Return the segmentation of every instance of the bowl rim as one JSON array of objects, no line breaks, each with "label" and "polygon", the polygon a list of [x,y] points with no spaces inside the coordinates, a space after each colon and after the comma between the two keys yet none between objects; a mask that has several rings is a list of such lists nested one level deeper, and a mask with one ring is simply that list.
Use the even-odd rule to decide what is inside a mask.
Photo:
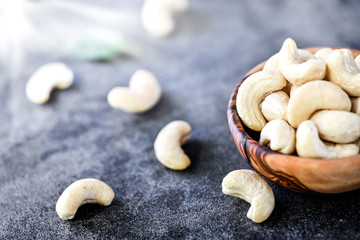
[{"label": "bowl rim", "polygon": [[[320,168],[324,167],[333,169],[339,166],[343,166],[348,164],[354,166],[360,173],[360,154],[342,158],[322,159],[324,158],[307,158],[294,155],[287,155],[274,151],[269,148],[262,145],[248,134],[243,127],[245,126],[238,115],[236,105],[236,98],[239,86],[252,74],[256,72],[261,71],[266,61],[264,61],[254,67],[243,76],[231,94],[228,105],[227,117],[231,133],[240,152],[244,159],[248,162],[251,167],[262,173],[251,163],[250,159],[247,155],[246,150],[240,151],[240,144],[253,145],[260,150],[265,153],[265,157],[268,159],[276,159],[280,158],[284,159],[285,163],[289,161],[293,164],[294,163],[300,167],[306,167],[309,165],[308,169],[315,168],[313,167]],[[326,47],[314,47],[305,49],[313,53],[320,49]],[[360,55],[360,50],[347,48],[353,52],[354,57]],[[311,192],[315,190],[312,190],[300,183],[299,184],[303,187],[297,190],[303,191],[304,189]],[[340,47],[329,47],[333,49],[340,49]],[[351,190],[355,190],[356,188],[350,189]],[[242,144],[238,141],[242,141]]]}]

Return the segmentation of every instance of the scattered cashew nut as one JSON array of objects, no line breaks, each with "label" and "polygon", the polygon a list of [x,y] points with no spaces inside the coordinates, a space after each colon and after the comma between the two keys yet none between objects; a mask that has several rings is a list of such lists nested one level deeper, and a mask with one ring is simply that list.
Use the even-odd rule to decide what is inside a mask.
[{"label": "scattered cashew nut", "polygon": [[247,127],[255,131],[261,131],[265,125],[266,121],[260,110],[260,104],[265,97],[268,93],[282,89],[286,84],[286,79],[281,75],[275,72],[269,72],[261,71],[253,74],[248,77],[240,86],[238,90],[236,101],[237,111],[241,119]]},{"label": "scattered cashew nut", "polygon": [[356,141],[360,136],[360,116],[354,113],[345,111],[329,110],[324,110],[316,112],[310,119],[316,126],[318,130],[320,138],[324,140],[336,143],[350,143]]},{"label": "scattered cashew nut", "polygon": [[359,147],[355,144],[336,144],[326,143],[322,142],[319,136],[318,131],[314,123],[310,120],[306,120],[300,124],[297,130],[296,135],[296,150],[298,155],[302,157],[319,158],[325,158],[329,159],[334,158],[340,158],[355,155],[359,153]]},{"label": "scattered cashew nut", "polygon": [[295,41],[289,38],[284,41],[282,48],[279,53],[279,67],[282,73],[287,80],[292,83],[296,85],[300,85],[310,81],[316,80],[323,79],[326,73],[326,66],[324,62],[320,59],[312,58],[305,60],[301,57],[297,48]]},{"label": "scattered cashew nut", "polygon": [[328,56],[327,61],[328,73],[329,80],[339,86],[343,89],[351,96],[360,97],[360,70],[355,62],[352,52],[348,49],[339,49],[334,51]]},{"label": "scattered cashew nut", "polygon": [[259,141],[262,145],[270,147],[272,150],[280,152],[284,154],[292,154],[295,150],[295,132],[294,128],[287,123],[287,122],[282,119],[278,119],[268,122],[264,127],[261,132]]},{"label": "scattered cashew nut", "polygon": [[154,144],[155,155],[160,162],[167,167],[174,170],[183,170],[187,168],[191,163],[190,159],[184,152],[181,146],[185,144],[190,137],[191,129],[191,125],[184,121],[177,120],[169,123],[159,132],[155,141]]},{"label": "scattered cashew nut", "polygon": [[59,62],[51,62],[53,63],[48,63],[42,66],[35,71],[31,76],[26,85],[25,91],[28,99],[32,102],[38,104],[42,104],[48,101],[51,92],[54,88],[63,89],[70,87],[72,84],[74,79],[74,75],[71,69],[63,63]]},{"label": "scattered cashew nut", "polygon": [[139,113],[144,112],[150,109],[157,104],[161,96],[162,91],[161,87],[156,78],[153,74],[145,70],[137,70],[132,76],[129,83],[129,87],[116,87],[112,89],[109,93],[107,97],[109,105],[114,108],[121,109],[128,112],[132,112]]},{"label": "scattered cashew nut", "polygon": [[248,218],[257,223],[260,223],[266,220],[271,214],[274,208],[275,204],[275,198],[272,190],[268,183],[258,174],[251,170],[236,170],[227,174],[224,178],[222,182],[222,190],[224,194],[231,195],[242,199],[250,203],[251,206],[247,214]]},{"label": "scattered cashew nut", "polygon": [[288,105],[288,121],[294,128],[298,127],[300,123],[310,118],[311,114],[318,110],[322,109],[335,110],[339,110],[350,111],[351,107],[351,103],[350,99],[346,93],[342,89],[336,85],[328,81],[320,80],[316,80],[304,84],[298,87],[295,92],[291,94]]},{"label": "scattered cashew nut", "polygon": [[260,105],[261,111],[267,121],[269,121],[277,119],[282,119],[287,120],[287,109],[289,98],[289,97],[285,92],[281,91],[277,91],[272,93],[265,97],[265,98],[261,103]]},{"label": "scattered cashew nut", "polygon": [[110,205],[115,195],[112,189],[105,183],[99,180],[91,178],[87,178],[76,181],[66,188],[59,198],[56,205],[56,210],[59,217],[64,220],[68,220],[73,219],[76,213],[78,208],[82,205],[89,203],[94,203],[106,206]]},{"label": "scattered cashew nut", "polygon": [[173,18],[173,14],[177,12],[181,12],[187,9],[189,4],[188,0],[145,0],[141,12],[141,19],[143,26],[147,32],[156,37],[164,37],[168,35],[173,32],[175,27],[175,23]]}]

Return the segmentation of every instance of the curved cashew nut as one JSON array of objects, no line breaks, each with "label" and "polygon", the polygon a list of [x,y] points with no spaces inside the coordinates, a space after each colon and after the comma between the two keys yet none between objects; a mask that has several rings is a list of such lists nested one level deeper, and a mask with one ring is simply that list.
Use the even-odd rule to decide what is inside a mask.
[{"label": "curved cashew nut", "polygon": [[280,152],[284,154],[292,154],[295,150],[295,132],[294,128],[290,126],[287,122],[282,119],[277,119],[275,120],[269,121],[261,131],[259,143],[266,146],[275,151]]},{"label": "curved cashew nut", "polygon": [[324,140],[336,143],[350,143],[356,141],[360,136],[360,116],[354,113],[345,111],[327,110],[323,110],[317,112],[310,118],[316,126],[318,130],[320,138]]},{"label": "curved cashew nut", "polygon": [[236,170],[227,174],[224,178],[222,182],[222,190],[224,194],[231,195],[242,199],[246,201],[251,204],[251,206],[247,214],[248,218],[255,222],[260,223],[266,220],[271,214],[274,208],[275,204],[275,198],[272,190],[268,183],[258,174],[251,170]]},{"label": "curved cashew nut", "polygon": [[263,101],[260,105],[261,111],[267,121],[269,121],[277,119],[282,119],[287,120],[287,109],[289,98],[289,97],[285,92],[281,91],[277,91],[272,93],[265,97]]},{"label": "curved cashew nut", "polygon": [[26,85],[25,91],[28,99],[32,102],[38,104],[42,104],[48,101],[51,92],[54,88],[63,89],[70,87],[72,84],[74,79],[74,75],[71,69],[63,63],[59,62],[51,62],[53,63],[48,63],[42,66],[35,71],[31,76]]},{"label": "curved cashew nut", "polygon": [[351,107],[351,103],[350,99],[346,93],[342,89],[336,85],[330,82],[322,80],[316,80],[304,84],[298,87],[295,92],[293,92],[289,99],[288,108],[288,121],[294,128],[298,127],[300,123],[310,118],[311,114],[318,110],[322,109],[335,110],[339,110],[350,111]]},{"label": "curved cashew nut", "polygon": [[107,97],[109,105],[114,108],[121,109],[128,112],[132,112],[139,113],[144,112],[150,109],[157,104],[161,96],[162,91],[161,87],[156,78],[153,74],[145,70],[137,70],[132,76],[129,83],[129,87],[116,87],[112,89],[109,93]]},{"label": "curved cashew nut", "polygon": [[101,205],[106,206],[110,205],[115,195],[112,189],[105,183],[99,180],[91,178],[87,178],[76,181],[66,188],[59,198],[56,205],[56,210],[59,217],[65,220],[73,219],[76,213],[78,208],[82,205],[89,203],[96,203]]},{"label": "curved cashew nut", "polygon": [[329,80],[339,86],[343,89],[351,96],[355,96],[360,97],[360,70],[357,66],[354,59],[352,52],[348,49],[338,49],[340,50],[335,50],[331,53],[327,59],[328,73]]},{"label": "curved cashew nut", "polygon": [[274,72],[267,72],[261,71],[253,74],[248,77],[239,87],[236,102],[237,111],[241,119],[247,127],[255,131],[261,131],[264,126],[265,126],[266,122],[262,114],[259,106],[261,102],[269,92],[276,91],[282,89],[286,84],[286,79],[281,75]]},{"label": "curved cashew nut", "polygon": [[187,9],[189,4],[188,0],[146,0],[142,8],[141,13],[141,20],[144,27],[146,31],[155,37],[164,37],[168,35],[173,31],[175,27],[175,23],[172,15],[176,12],[181,12]]},{"label": "curved cashew nut", "polygon": [[352,103],[351,112],[353,112],[359,115],[360,115],[360,98],[358,97],[352,97],[350,98]]},{"label": "curved cashew nut", "polygon": [[328,158],[326,159],[335,158],[340,158],[355,155],[359,153],[359,147],[355,144],[336,144],[326,143],[322,142],[319,136],[318,131],[315,125],[310,119],[301,123],[298,128],[296,134],[296,150],[298,155],[302,157],[319,158]]},{"label": "curved cashew nut", "polygon": [[[279,68],[279,53],[276,53],[267,60],[264,65],[263,70],[264,71],[274,71],[278,73],[282,74]],[[313,59],[315,58],[313,54],[310,52],[304,49],[297,49],[300,59],[305,62],[306,61],[310,60],[308,59]]]},{"label": "curved cashew nut", "polygon": [[325,64],[326,62],[328,57],[333,51],[333,49],[329,48],[322,48],[318,50],[314,55],[316,58],[321,59]]},{"label": "curved cashew nut", "polygon": [[187,122],[178,120],[169,123],[159,132],[155,141],[154,144],[155,155],[160,162],[167,167],[174,170],[183,170],[187,168],[191,163],[190,158],[186,155],[181,147],[183,145],[187,142],[190,137],[191,130],[191,126]]},{"label": "curved cashew nut", "polygon": [[287,80],[292,83],[296,85],[300,85],[310,81],[316,80],[323,79],[326,73],[326,65],[321,59],[311,58],[306,61],[300,57],[295,41],[289,38],[284,41],[282,48],[279,53],[279,67],[282,73]]}]

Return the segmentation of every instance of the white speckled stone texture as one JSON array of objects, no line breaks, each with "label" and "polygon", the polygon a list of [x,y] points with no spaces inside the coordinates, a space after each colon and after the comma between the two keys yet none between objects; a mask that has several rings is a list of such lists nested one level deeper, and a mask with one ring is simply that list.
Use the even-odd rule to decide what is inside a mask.
[{"label": "white speckled stone texture", "polygon": [[[360,191],[334,195],[309,195],[290,191],[270,182],[276,198],[275,210],[267,221],[257,225],[245,217],[250,204],[237,198],[224,195],[221,191],[221,181],[226,174],[234,169],[250,168],[237,150],[227,125],[226,113],[229,96],[241,78],[249,69],[278,51],[286,37],[292,37],[300,47],[325,46],[339,46],[360,49],[360,5],[359,1],[321,0],[291,1],[287,0],[227,1],[192,0],[188,12],[177,17],[178,27],[175,33],[166,39],[153,39],[142,29],[138,15],[143,1],[99,1],[62,1],[77,4],[75,8],[45,1],[32,1],[36,6],[28,14],[29,20],[43,35],[39,38],[28,37],[21,51],[14,47],[8,49],[7,55],[2,54],[0,69],[0,239],[360,239]],[[126,39],[137,47],[137,56],[122,57],[107,63],[90,63],[73,58],[62,44],[77,34],[85,27],[121,29]],[[140,68],[147,69],[156,75],[163,88],[163,95],[158,105],[149,112],[137,115],[111,109],[106,101],[106,95],[113,86],[128,84],[131,74]],[[63,221],[56,215],[55,204],[62,191],[75,180],[89,177],[98,178],[112,187],[116,195],[110,207],[88,205],[81,207],[72,221]],[[192,137],[184,148],[193,163],[187,170],[179,172],[167,169],[155,159],[153,143],[158,132],[166,123],[178,119],[188,121],[193,127]],[[76,76],[75,84],[67,90],[54,92],[49,103],[42,106],[34,105],[26,99],[24,91],[26,80],[40,65],[51,61],[62,61],[72,68]],[[79,12],[81,8],[91,12],[90,17]],[[42,5],[50,10],[42,11]]]}]

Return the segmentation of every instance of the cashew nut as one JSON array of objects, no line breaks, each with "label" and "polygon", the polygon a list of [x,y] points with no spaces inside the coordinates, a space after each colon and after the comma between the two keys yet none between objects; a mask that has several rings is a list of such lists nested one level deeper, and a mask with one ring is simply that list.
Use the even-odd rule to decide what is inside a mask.
[{"label": "cashew nut", "polygon": [[172,33],[175,27],[175,23],[173,18],[173,14],[177,12],[181,12],[187,9],[189,4],[188,0],[145,0],[141,12],[141,19],[144,29],[149,33],[155,37],[164,37]]},{"label": "cashew nut", "polygon": [[289,38],[284,41],[282,48],[279,53],[279,67],[282,73],[287,80],[292,83],[296,85],[300,85],[310,81],[322,79],[324,78],[326,71],[326,65],[321,59],[311,58],[305,61],[301,58],[295,42],[295,41]]},{"label": "cashew nut", "polygon": [[292,93],[289,100],[287,112],[288,121],[294,128],[298,127],[300,123],[310,118],[311,114],[318,110],[322,109],[335,110],[339,110],[350,111],[351,107],[351,103],[350,99],[346,93],[342,89],[336,85],[328,81],[320,80],[316,80],[304,84],[298,87],[295,92]]},{"label": "cashew nut", "polygon": [[[263,71],[274,71],[278,73],[282,74],[279,68],[279,53],[276,53],[265,62],[263,69]],[[310,52],[304,49],[297,49],[300,59],[305,62],[306,61],[310,60],[308,59],[313,59],[315,58],[313,54]]]},{"label": "cashew nut", "polygon": [[354,113],[345,111],[327,110],[323,110],[317,112],[310,118],[316,126],[318,130],[320,138],[324,140],[336,143],[350,143],[356,141],[360,136],[360,116]]},{"label": "cashew nut", "polygon": [[183,145],[187,142],[190,137],[191,130],[191,126],[187,122],[178,120],[169,123],[159,132],[155,141],[154,144],[155,155],[160,162],[167,167],[174,170],[183,170],[187,168],[191,163],[190,158],[186,155],[181,147]]},{"label": "cashew nut", "polygon": [[296,150],[298,155],[302,157],[319,158],[328,158],[326,159],[335,158],[339,158],[346,157],[358,154],[359,150],[359,146],[355,144],[338,144],[326,143],[322,142],[319,136],[318,131],[315,125],[310,119],[301,123],[298,128],[296,134]]},{"label": "cashew nut", "polygon": [[356,97],[352,97],[350,98],[352,103],[351,112],[353,112],[359,115],[360,115],[360,98]]},{"label": "cashew nut", "polygon": [[[279,52],[268,59],[264,65],[263,70],[264,71],[271,71],[276,72],[282,75],[282,74],[279,68],[278,62],[279,56]],[[310,52],[306,50],[302,49],[298,49],[298,51],[300,58],[304,61],[315,58],[313,54]],[[282,89],[286,94],[290,95],[291,92],[294,86],[292,83],[287,81],[287,82],[286,86]]]},{"label": "cashew nut", "polygon": [[333,51],[333,49],[329,48],[322,48],[318,50],[314,55],[316,58],[321,59],[325,64],[326,62],[328,57]]},{"label": "cashew nut", "polygon": [[59,62],[51,62],[53,63],[48,63],[42,66],[35,71],[31,76],[26,85],[25,91],[28,99],[32,102],[38,104],[42,104],[48,101],[51,92],[54,88],[63,89],[70,87],[72,84],[74,79],[74,75],[71,69],[63,63]]},{"label": "cashew nut", "polygon": [[259,143],[266,146],[275,151],[280,152],[284,154],[292,154],[295,149],[295,132],[294,128],[290,126],[287,122],[282,119],[277,119],[275,120],[269,121],[261,131]]},{"label": "cashew nut", "polygon": [[276,91],[282,89],[286,84],[286,79],[281,75],[274,72],[269,72],[262,71],[252,74],[239,86],[236,102],[237,111],[241,119],[247,127],[255,131],[261,131],[265,125],[266,121],[262,114],[259,106],[261,102],[269,92]]},{"label": "cashew nut", "polygon": [[61,219],[68,220],[73,219],[76,213],[78,208],[82,205],[89,203],[96,203],[105,206],[109,206],[111,203],[115,195],[112,189],[105,183],[99,180],[91,178],[87,178],[76,181],[66,188],[59,198],[56,205],[56,210],[58,215]]},{"label": "cashew nut", "polygon": [[144,112],[152,108],[159,100],[162,92],[161,87],[156,78],[153,74],[145,70],[137,70],[132,76],[129,83],[129,87],[116,87],[112,89],[109,93],[107,97],[109,105],[114,108],[121,109],[128,112],[132,112],[139,113]]},{"label": "cashew nut", "polygon": [[234,196],[242,199],[246,201],[251,204],[251,206],[247,214],[248,218],[255,222],[260,223],[266,220],[271,214],[274,208],[275,204],[275,198],[272,190],[268,183],[258,174],[251,170],[236,170],[227,174],[224,178],[222,182],[222,192],[225,194]]},{"label": "cashew nut", "polygon": [[360,70],[357,66],[354,59],[352,52],[348,49],[338,49],[340,50],[335,50],[331,53],[327,59],[328,73],[329,80],[339,86],[343,89],[351,96],[355,96],[360,97]]},{"label": "cashew nut", "polygon": [[263,114],[267,121],[269,121],[277,119],[282,119],[287,120],[287,109],[289,98],[289,97],[285,92],[281,91],[277,91],[272,93],[265,97],[265,99],[261,102],[260,106],[262,114]]}]

